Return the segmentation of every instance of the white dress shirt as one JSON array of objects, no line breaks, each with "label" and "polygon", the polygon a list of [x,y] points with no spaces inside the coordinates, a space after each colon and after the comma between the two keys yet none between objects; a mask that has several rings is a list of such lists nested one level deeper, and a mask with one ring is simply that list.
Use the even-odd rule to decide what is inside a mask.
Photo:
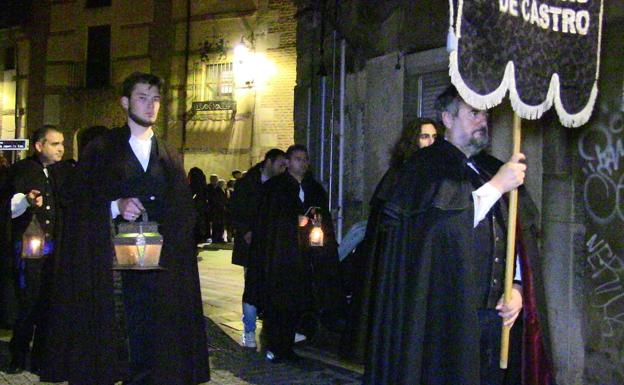
[{"label": "white dress shirt", "polygon": [[[16,218],[22,215],[27,210],[30,205],[27,199],[27,195],[23,193],[15,193],[11,199],[11,210],[12,218]],[[48,177],[48,170],[44,166],[43,171],[47,179]]]}]

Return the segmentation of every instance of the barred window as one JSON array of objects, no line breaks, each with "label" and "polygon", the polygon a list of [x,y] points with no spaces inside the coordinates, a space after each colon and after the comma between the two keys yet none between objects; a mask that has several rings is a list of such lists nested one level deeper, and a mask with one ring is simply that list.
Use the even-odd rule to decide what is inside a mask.
[{"label": "barred window", "polygon": [[204,101],[222,99],[231,99],[234,91],[234,75],[232,62],[225,63],[207,64],[200,62],[195,65],[195,99]]}]

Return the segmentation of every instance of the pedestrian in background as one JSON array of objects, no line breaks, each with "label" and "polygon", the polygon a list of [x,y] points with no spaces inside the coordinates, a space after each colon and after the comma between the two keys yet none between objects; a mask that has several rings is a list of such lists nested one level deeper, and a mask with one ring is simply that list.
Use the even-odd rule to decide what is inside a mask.
[{"label": "pedestrian in background", "polygon": [[209,224],[207,221],[209,213],[209,206],[207,192],[206,177],[203,171],[197,167],[194,167],[189,170],[188,179],[194,205],[197,216],[195,217],[197,218],[194,230],[194,239],[197,244],[204,242],[207,240],[209,232]]},{"label": "pedestrian in background", "polygon": [[209,214],[210,230],[211,239],[213,243],[224,243],[224,222],[226,203],[227,203],[224,188],[219,186],[219,178],[217,174],[212,174],[209,179],[209,183],[207,187],[207,192],[209,204]]}]

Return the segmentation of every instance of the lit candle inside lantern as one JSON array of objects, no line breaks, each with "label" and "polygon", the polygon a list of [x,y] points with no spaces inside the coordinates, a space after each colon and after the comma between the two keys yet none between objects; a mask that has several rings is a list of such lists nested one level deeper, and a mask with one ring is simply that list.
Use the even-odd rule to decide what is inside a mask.
[{"label": "lit candle inside lantern", "polygon": [[323,241],[324,235],[320,225],[315,225],[311,231],[309,236],[310,240],[310,245],[313,246],[323,246]]},{"label": "lit candle inside lantern", "polygon": [[34,254],[38,254],[41,246],[41,239],[37,238],[34,238],[30,240],[30,245],[31,253]]}]

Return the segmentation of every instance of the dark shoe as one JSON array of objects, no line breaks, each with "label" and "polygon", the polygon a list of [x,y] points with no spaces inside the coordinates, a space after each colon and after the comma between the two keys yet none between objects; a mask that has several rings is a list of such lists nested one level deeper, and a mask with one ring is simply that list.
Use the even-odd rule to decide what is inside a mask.
[{"label": "dark shoe", "polygon": [[292,363],[301,361],[302,358],[293,351],[292,350],[287,353],[283,355],[284,360],[288,361]]},{"label": "dark shoe", "polygon": [[24,371],[25,364],[14,362],[12,361],[9,366],[6,372],[8,374],[18,374]]}]

